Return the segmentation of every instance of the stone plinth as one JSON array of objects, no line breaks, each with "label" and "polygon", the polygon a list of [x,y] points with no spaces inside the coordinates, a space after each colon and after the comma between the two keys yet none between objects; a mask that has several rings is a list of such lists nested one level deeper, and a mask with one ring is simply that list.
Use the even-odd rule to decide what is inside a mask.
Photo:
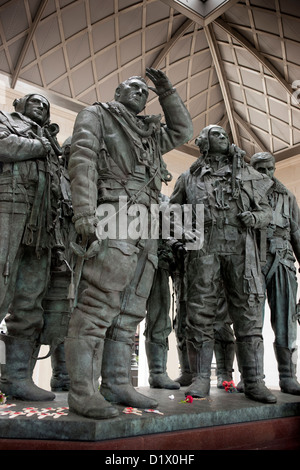
[{"label": "stone plinth", "polygon": [[[262,426],[270,420],[280,420],[286,418],[295,418],[300,417],[300,397],[284,394],[278,391],[273,392],[277,397],[277,403],[267,405],[249,400],[243,394],[226,392],[213,387],[209,398],[202,400],[194,400],[192,404],[179,403],[184,399],[184,389],[173,391],[145,388],[137,389],[145,394],[156,398],[159,403],[158,410],[161,414],[140,410],[140,415],[123,413],[125,406],[118,405],[120,414],[117,418],[99,421],[78,416],[67,409],[62,411],[66,413],[55,418],[53,414],[67,406],[67,393],[57,393],[55,401],[44,403],[8,400],[8,404],[14,404],[9,408],[0,407],[0,448],[4,449],[9,439],[22,440],[69,442],[102,443],[128,439],[128,445],[136,438],[148,436],[153,440],[157,436],[187,433],[192,434],[197,431],[211,432],[213,428],[220,431],[223,426],[252,424],[256,422]],[[28,410],[31,407],[37,408],[37,412],[28,417]],[[295,427],[300,421],[293,421]],[[16,416],[15,412],[25,413]],[[169,399],[172,394],[175,399]],[[5,410],[11,412],[3,414]]]}]

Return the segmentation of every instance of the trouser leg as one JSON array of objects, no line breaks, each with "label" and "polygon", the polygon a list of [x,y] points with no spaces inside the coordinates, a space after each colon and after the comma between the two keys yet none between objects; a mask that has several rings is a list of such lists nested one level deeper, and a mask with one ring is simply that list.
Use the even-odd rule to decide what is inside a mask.
[{"label": "trouser leg", "polygon": [[267,403],[276,403],[276,398],[268,389],[264,383],[264,351],[262,335],[262,309],[263,295],[259,295],[255,293],[248,293],[247,288],[244,284],[244,257],[240,255],[234,255],[224,261],[224,269],[226,273],[225,280],[225,284],[230,315],[232,320],[236,338],[237,356],[238,362],[244,385],[244,392],[247,397],[256,401]]},{"label": "trouser leg", "polygon": [[16,282],[20,260],[22,259],[23,249],[21,243],[27,216],[26,214],[11,214],[2,212],[0,215],[0,231],[1,235],[0,250],[0,324],[8,312],[8,307],[14,295]]},{"label": "trouser leg", "polygon": [[216,321],[214,327],[214,331],[215,343],[214,350],[217,368],[217,388],[224,388],[223,381],[232,381],[233,364],[235,352],[235,340],[231,325],[231,321],[228,312],[228,304],[224,288],[223,291],[220,295],[218,301],[216,317]]},{"label": "trouser leg", "polygon": [[[100,252],[93,258],[85,262],[82,273],[82,278],[79,288],[78,303],[71,316],[68,333],[65,343],[66,364],[70,379],[70,387],[68,398],[70,409],[76,413],[98,419],[116,416],[117,412],[112,406],[108,404],[100,394],[98,380],[101,375],[101,370],[105,365],[103,361],[105,339],[108,329],[120,312],[121,293],[132,280],[136,266],[138,249],[131,243],[106,240],[103,244]],[[106,357],[106,361],[112,362],[115,355],[113,352],[112,357]]]},{"label": "trouser leg", "polygon": [[48,251],[43,251],[39,259],[36,256],[34,248],[28,247],[23,247],[19,262],[17,273],[13,274],[16,280],[14,296],[9,308],[9,314],[6,319],[7,335],[4,340],[6,344],[6,363],[1,372],[2,389],[5,389],[7,393],[26,400],[53,400],[55,396],[53,393],[38,388],[32,381],[32,374],[36,358],[37,344],[38,338],[43,326],[43,315],[42,300],[46,290],[49,272],[50,259]]},{"label": "trouser leg", "polygon": [[296,344],[297,336],[296,303],[297,305],[297,282],[295,270],[293,270],[281,263],[279,263],[275,272],[267,284],[267,298],[271,314],[271,324],[275,337],[275,343],[279,346],[290,349],[294,348]]},{"label": "trouser leg", "polygon": [[195,397],[204,398],[209,394],[210,388],[211,365],[214,348],[214,328],[217,306],[218,293],[220,282],[220,265],[217,258],[213,255],[202,256],[198,258],[191,254],[192,259],[187,265],[187,294],[186,341],[190,370],[192,374],[192,382],[185,392],[185,395],[191,395]]},{"label": "trouser leg", "polygon": [[16,276],[14,295],[9,308],[9,314],[6,319],[6,323],[8,334],[15,336],[20,336],[32,340],[36,340],[42,330],[44,322],[43,316],[44,312],[42,302],[46,292],[50,269],[50,252],[46,250],[42,252],[38,259],[34,248],[28,247],[23,247],[23,253],[20,260]]},{"label": "trouser leg", "polygon": [[146,308],[146,302],[150,292],[155,268],[157,266],[156,245],[149,240],[140,255],[137,263],[137,267],[130,285],[126,288],[122,294],[121,303],[121,313],[114,320],[106,335],[102,373],[102,378],[101,393],[109,400],[125,404],[136,407],[149,407],[153,408],[157,406],[157,401],[141,394],[136,391],[132,385],[131,380],[131,359],[133,339],[138,325],[145,316]]},{"label": "trouser leg", "polygon": [[68,374],[66,366],[65,353],[64,343],[61,343],[54,349],[51,355],[51,359],[52,375],[50,382],[52,392],[53,391],[68,391],[69,389],[70,380]]},{"label": "trouser leg", "polygon": [[296,395],[300,395],[300,386],[297,380],[296,374],[297,364],[297,349],[296,345],[297,335],[296,305],[297,285],[295,271],[279,262],[277,269],[267,285],[267,293],[271,314],[271,323],[275,336],[274,349],[278,367],[279,375],[279,384],[282,392]]},{"label": "trouser leg", "polygon": [[[78,414],[96,419],[110,418],[118,415],[117,410],[108,404],[100,394],[99,389],[99,382],[102,366],[105,335],[107,327],[115,316],[119,311],[118,307],[113,308],[107,304],[113,303],[113,298],[117,305],[120,294],[112,295],[112,292],[105,300],[105,293],[92,289],[90,285],[81,300],[85,310],[83,312],[78,306],[74,311],[71,318],[68,335],[65,341],[65,353],[66,365],[70,381],[68,400],[70,410]],[[98,315],[96,322],[95,320],[96,312],[101,315],[101,320]],[[87,308],[90,312],[87,314]]]},{"label": "trouser leg", "polygon": [[65,356],[64,341],[67,334],[69,321],[71,312],[70,306],[70,302],[67,298],[69,285],[71,280],[70,272],[61,271],[51,271],[50,281],[47,292],[43,300],[44,316],[44,326],[38,341],[42,344],[50,345],[52,374],[50,382],[52,391],[69,391],[69,379],[66,367]]},{"label": "trouser leg", "polygon": [[186,342],[186,300],[177,300],[177,308],[175,322],[175,332],[177,343],[177,349],[180,369],[180,373],[179,377],[174,380],[177,382],[182,386],[186,386],[191,384],[192,379],[192,375],[189,364]]},{"label": "trouser leg", "polygon": [[146,338],[146,352],[149,368],[149,381],[150,387],[155,388],[177,389],[181,386],[172,380],[167,373],[168,337],[172,328],[169,314],[171,302],[170,303],[169,270],[159,266],[155,272],[151,289],[147,302],[146,322],[146,326],[144,334]]},{"label": "trouser leg", "polygon": [[186,300],[184,294],[184,282],[183,273],[181,272],[179,273],[175,273],[174,280],[175,289],[176,295],[176,316],[174,324],[174,329],[176,337],[177,345],[177,349],[180,369],[180,373],[179,377],[174,380],[182,386],[186,386],[191,384],[192,379],[192,375],[189,364],[186,342]]},{"label": "trouser leg", "polygon": [[[118,305],[119,293],[112,294],[105,296],[107,294],[89,287],[82,296],[80,305],[86,310],[82,311],[78,306],[72,314],[67,338],[64,343],[65,347],[65,355],[66,365],[70,381],[68,397],[68,401],[70,410],[80,415],[96,419],[101,419],[113,417],[118,415],[117,410],[108,404],[100,394],[99,389],[99,382],[102,366],[105,335],[107,327],[112,320],[119,312]],[[113,303],[113,298],[116,303],[115,308],[108,305]]]}]

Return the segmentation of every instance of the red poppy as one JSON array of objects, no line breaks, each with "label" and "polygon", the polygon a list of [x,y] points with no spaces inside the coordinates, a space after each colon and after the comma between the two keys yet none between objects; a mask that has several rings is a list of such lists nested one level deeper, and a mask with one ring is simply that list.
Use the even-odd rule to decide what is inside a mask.
[{"label": "red poppy", "polygon": [[4,393],[0,391],[0,404],[5,404],[6,402],[6,397]]},{"label": "red poppy", "polygon": [[222,384],[226,392],[231,392],[236,390],[236,388],[233,380],[232,380],[228,382],[226,381],[224,381],[223,384]]}]

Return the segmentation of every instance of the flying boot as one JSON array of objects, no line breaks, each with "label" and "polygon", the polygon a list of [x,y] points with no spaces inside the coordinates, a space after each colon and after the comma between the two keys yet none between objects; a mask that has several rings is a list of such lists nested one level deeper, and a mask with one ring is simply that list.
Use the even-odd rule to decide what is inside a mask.
[{"label": "flying boot", "polygon": [[297,348],[291,349],[279,346],[274,343],[274,349],[277,361],[279,374],[279,384],[282,392],[295,395],[300,395],[300,385],[297,380],[296,376],[297,354]]},{"label": "flying boot", "polygon": [[214,351],[216,360],[217,368],[217,388],[224,389],[223,382],[226,381],[232,381],[233,364],[235,351],[235,344],[233,343],[215,341]]},{"label": "flying boot", "polygon": [[172,380],[168,375],[166,371],[167,357],[167,352],[168,350],[167,345],[163,345],[155,342],[146,341],[145,345],[149,368],[150,375],[149,376],[149,383],[151,388],[176,389],[180,389],[180,384]]},{"label": "flying boot", "polygon": [[52,376],[50,381],[51,391],[69,391],[70,381],[66,366],[65,358],[64,343],[61,343],[57,346],[56,346],[51,355]]},{"label": "flying boot", "polygon": [[244,394],[250,399],[264,403],[276,403],[277,399],[265,385],[264,381],[263,364],[264,351],[263,342],[260,338],[252,338],[252,340],[247,342],[236,342],[239,367],[240,367],[244,385]]},{"label": "flying boot", "polygon": [[158,405],[157,401],[136,391],[131,382],[131,366],[132,346],[126,342],[116,341],[106,338],[103,357],[102,376],[100,391],[106,400],[113,403],[117,403],[138,408],[156,408]]},{"label": "flying boot", "polygon": [[175,382],[177,382],[182,386],[187,386],[191,384],[193,376],[190,370],[190,368],[186,344],[185,344],[181,347],[177,347],[180,369],[181,372],[179,377],[175,379]]},{"label": "flying boot", "polygon": [[89,418],[98,419],[114,418],[119,414],[118,410],[104,399],[99,390],[99,380],[101,371],[104,343],[103,339],[87,337],[83,338],[77,338],[67,337],[65,340],[65,354],[67,367],[70,380],[70,388],[68,396],[68,402],[70,411]]},{"label": "flying boot", "polygon": [[18,337],[10,335],[1,335],[1,339],[5,344],[5,364],[1,365],[0,389],[5,395],[13,397],[17,399],[29,401],[52,401],[56,395],[39,387],[33,382],[32,375],[33,370],[36,359],[34,356],[37,350],[35,341],[29,340],[26,338]]},{"label": "flying boot", "polygon": [[209,395],[210,389],[211,366],[214,349],[214,341],[210,341],[204,342],[197,348],[191,341],[187,341],[187,348],[190,366],[193,376],[191,384],[185,392],[185,396],[191,395],[192,397],[203,398]]}]

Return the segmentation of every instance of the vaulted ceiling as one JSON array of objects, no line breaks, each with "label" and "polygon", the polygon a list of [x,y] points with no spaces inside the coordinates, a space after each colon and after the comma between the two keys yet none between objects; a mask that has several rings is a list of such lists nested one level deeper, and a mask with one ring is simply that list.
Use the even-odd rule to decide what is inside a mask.
[{"label": "vaulted ceiling", "polygon": [[[185,103],[193,119],[194,137],[208,124],[219,123],[231,134],[232,140],[246,150],[248,156],[263,149],[273,153],[277,161],[300,154],[300,18],[298,0],[64,0],[0,0],[0,72],[8,76],[13,89],[18,82],[25,82],[44,94],[54,103],[76,112],[95,101],[107,101],[112,100],[116,86],[123,80],[133,75],[145,75],[146,67],[161,68],[169,77]],[[156,97],[152,92],[145,113],[160,113],[160,108]],[[181,149],[192,155],[198,155],[193,139]]]}]

